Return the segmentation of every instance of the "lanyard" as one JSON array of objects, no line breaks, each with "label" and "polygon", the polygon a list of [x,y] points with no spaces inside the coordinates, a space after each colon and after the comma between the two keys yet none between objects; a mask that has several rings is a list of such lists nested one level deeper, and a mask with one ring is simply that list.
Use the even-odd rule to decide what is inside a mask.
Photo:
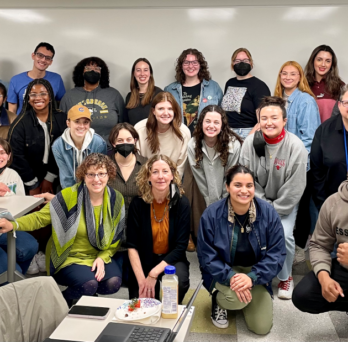
[{"label": "lanyard", "polygon": [[346,162],[347,174],[347,180],[348,178],[348,155],[347,148],[346,133],[347,135],[346,130],[343,122],[342,120],[343,128],[344,139],[345,151]]}]

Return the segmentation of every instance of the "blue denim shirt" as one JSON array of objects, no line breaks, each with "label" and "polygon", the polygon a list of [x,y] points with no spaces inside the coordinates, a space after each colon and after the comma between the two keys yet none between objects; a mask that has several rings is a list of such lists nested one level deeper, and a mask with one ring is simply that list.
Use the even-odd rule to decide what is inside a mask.
[{"label": "blue denim shirt", "polygon": [[296,135],[303,143],[309,154],[308,155],[307,172],[310,168],[310,162],[309,164],[311,146],[314,136],[316,130],[321,124],[318,106],[314,98],[308,94],[297,89],[288,97],[287,118],[287,123],[285,127],[288,131]]},{"label": "blue denim shirt", "polygon": [[[198,116],[205,107],[209,105],[220,105],[223,97],[223,93],[218,83],[212,80],[206,81],[208,80],[204,80],[201,84],[200,104],[198,110]],[[181,109],[182,113],[182,121],[184,122],[183,112],[182,89],[182,85],[178,82],[174,82],[169,85],[165,87],[164,91],[170,92],[178,103]],[[203,98],[207,100],[206,102],[203,102]]]},{"label": "blue denim shirt", "polygon": [[[67,187],[71,187],[76,183],[75,176],[76,170],[78,166],[76,157],[75,148],[69,144],[60,137],[55,140],[52,146],[52,151],[57,164],[59,169],[60,183],[63,189]],[[107,154],[107,145],[104,139],[98,134],[94,133],[92,140],[85,150],[83,152],[83,160],[92,153],[98,153]]]}]

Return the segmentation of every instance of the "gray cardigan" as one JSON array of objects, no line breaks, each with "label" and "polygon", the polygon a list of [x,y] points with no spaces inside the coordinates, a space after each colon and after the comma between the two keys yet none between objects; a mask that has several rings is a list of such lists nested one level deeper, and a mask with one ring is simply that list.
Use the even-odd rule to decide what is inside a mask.
[{"label": "gray cardigan", "polygon": [[191,138],[188,144],[188,159],[194,177],[198,187],[204,198],[207,206],[227,196],[227,191],[225,185],[225,172],[234,165],[238,163],[241,147],[240,142],[233,137],[229,144],[229,154],[226,166],[223,168],[220,157],[220,153],[215,154],[213,161],[209,159],[207,151],[203,143],[202,149],[203,153],[203,159],[200,163],[200,168],[196,168],[195,153],[195,139]]}]

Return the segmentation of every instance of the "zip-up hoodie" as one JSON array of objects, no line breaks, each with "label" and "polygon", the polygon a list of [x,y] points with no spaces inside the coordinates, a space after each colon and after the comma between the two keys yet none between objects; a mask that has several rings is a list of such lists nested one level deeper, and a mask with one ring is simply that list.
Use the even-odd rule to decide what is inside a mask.
[{"label": "zip-up hoodie", "polygon": [[76,182],[75,176],[77,167],[79,166],[86,157],[92,153],[100,153],[107,154],[107,145],[103,138],[94,132],[94,129],[90,128],[88,132],[86,133],[81,150],[76,147],[74,142],[71,137],[70,132],[70,128],[68,128],[63,132],[62,136],[57,139],[52,146],[52,151],[59,168],[60,182],[63,189],[67,187],[73,186]]},{"label": "zip-up hoodie", "polygon": [[[340,243],[348,243],[348,179],[339,186],[338,192],[330,196],[324,203],[321,208],[315,230],[309,245],[310,259],[315,275],[317,275],[320,270],[324,270],[331,274],[331,269],[332,259],[330,254],[332,251],[336,242],[339,246]],[[348,265],[340,265],[348,269]]]}]

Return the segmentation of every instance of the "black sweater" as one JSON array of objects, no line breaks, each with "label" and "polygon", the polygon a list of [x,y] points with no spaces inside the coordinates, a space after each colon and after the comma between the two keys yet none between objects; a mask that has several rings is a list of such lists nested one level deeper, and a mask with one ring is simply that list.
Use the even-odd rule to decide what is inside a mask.
[{"label": "black sweater", "polygon": [[344,131],[346,134],[348,144],[348,134],[344,128],[341,115],[337,115],[327,120],[319,126],[315,133],[311,148],[310,158],[311,168],[313,176],[313,198],[317,207],[320,208],[321,206],[328,197],[337,192],[340,184],[347,179],[347,173],[344,142]]},{"label": "black sweater", "polygon": [[[127,223],[127,247],[137,249],[143,267],[153,267],[153,240],[152,233],[150,205],[145,202],[139,197],[134,197],[129,207]],[[169,234],[168,238],[169,242],[169,251],[163,260],[172,266],[179,261],[187,261],[186,254],[186,249],[188,244],[190,231],[190,207],[188,199],[183,195],[169,211]]]}]

